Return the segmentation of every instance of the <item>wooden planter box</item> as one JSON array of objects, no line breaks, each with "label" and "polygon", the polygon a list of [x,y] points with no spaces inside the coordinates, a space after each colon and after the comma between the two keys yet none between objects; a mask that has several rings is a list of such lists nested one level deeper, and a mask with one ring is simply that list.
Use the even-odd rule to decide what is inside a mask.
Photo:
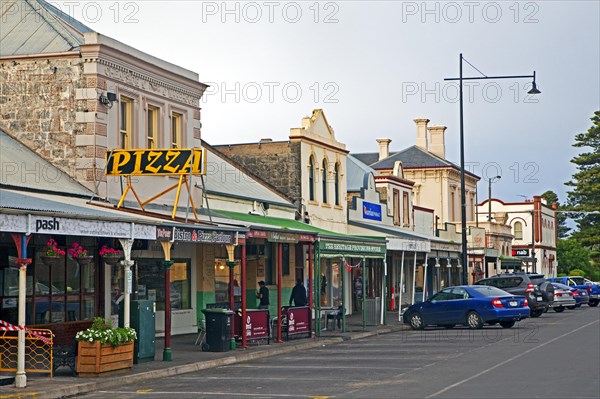
[{"label": "wooden planter box", "polygon": [[101,344],[99,341],[92,343],[84,341],[78,341],[77,367],[77,371],[81,377],[97,377],[120,370],[128,369],[133,367],[133,356],[134,342],[128,343],[115,347],[109,344]]}]

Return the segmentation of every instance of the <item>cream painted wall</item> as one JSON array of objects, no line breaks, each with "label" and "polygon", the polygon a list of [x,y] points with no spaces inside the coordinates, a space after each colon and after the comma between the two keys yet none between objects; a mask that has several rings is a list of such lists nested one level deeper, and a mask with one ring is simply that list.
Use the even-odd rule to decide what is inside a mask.
[{"label": "cream painted wall", "polygon": [[[302,202],[305,206],[312,224],[321,228],[341,233],[347,233],[346,217],[347,205],[345,200],[347,187],[346,180],[346,154],[345,145],[335,140],[334,134],[321,110],[314,110],[312,117],[303,117],[302,128],[291,128],[290,140],[301,140],[300,158],[302,193]],[[309,159],[312,155],[315,160],[315,201],[309,201]],[[340,167],[339,182],[339,205],[334,205],[334,168],[337,163]],[[327,203],[323,203],[322,175],[324,159],[328,164]]]}]

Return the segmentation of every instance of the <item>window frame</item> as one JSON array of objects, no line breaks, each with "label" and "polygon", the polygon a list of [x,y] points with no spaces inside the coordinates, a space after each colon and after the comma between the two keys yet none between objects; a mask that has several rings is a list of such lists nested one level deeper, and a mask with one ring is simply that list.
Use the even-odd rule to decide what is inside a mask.
[{"label": "window frame", "polygon": [[327,177],[328,171],[328,164],[326,159],[323,159],[322,164],[322,200],[324,204],[328,204],[328,189],[327,185],[328,181]]},{"label": "window frame", "polygon": [[171,131],[169,147],[172,148],[182,148],[182,144],[183,122],[184,114],[176,111],[171,111]]},{"label": "window frame", "polygon": [[309,158],[309,174],[308,178],[309,190],[309,201],[315,201],[315,190],[315,167],[314,156],[311,155]]},{"label": "window frame", "polygon": [[147,148],[160,148],[159,144],[160,142],[160,107],[152,105],[148,105],[146,113],[146,144]]},{"label": "window frame", "polygon": [[119,108],[119,147],[122,149],[132,149],[133,139],[134,114],[133,112],[135,99],[123,95],[120,97]]}]

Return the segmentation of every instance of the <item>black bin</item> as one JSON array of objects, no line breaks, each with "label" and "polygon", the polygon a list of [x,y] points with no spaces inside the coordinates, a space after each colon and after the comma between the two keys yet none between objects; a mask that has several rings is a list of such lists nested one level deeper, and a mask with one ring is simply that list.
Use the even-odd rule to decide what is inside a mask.
[{"label": "black bin", "polygon": [[205,350],[215,352],[225,352],[230,350],[231,333],[232,325],[232,317],[234,313],[230,310],[226,309],[203,309],[202,312],[204,313],[206,321],[206,344],[204,348]]}]

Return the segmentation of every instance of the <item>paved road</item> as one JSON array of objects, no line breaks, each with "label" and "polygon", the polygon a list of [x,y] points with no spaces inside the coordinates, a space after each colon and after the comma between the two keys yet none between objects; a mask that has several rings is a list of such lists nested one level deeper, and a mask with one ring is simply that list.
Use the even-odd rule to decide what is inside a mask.
[{"label": "paved road", "polygon": [[422,332],[406,331],[357,340],[335,345],[192,373],[91,394],[86,398],[219,398],[506,398],[600,398],[600,308],[585,308],[559,313],[550,311],[540,318],[523,321],[511,329],[487,326],[482,330],[469,330],[465,328],[427,330]]}]

